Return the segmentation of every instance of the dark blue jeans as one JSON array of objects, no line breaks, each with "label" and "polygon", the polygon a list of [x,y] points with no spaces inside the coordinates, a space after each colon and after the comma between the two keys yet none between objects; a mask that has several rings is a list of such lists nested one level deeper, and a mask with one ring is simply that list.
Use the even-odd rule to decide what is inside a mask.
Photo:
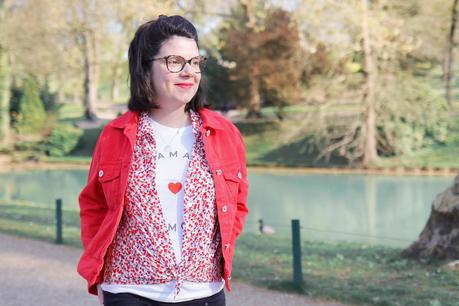
[{"label": "dark blue jeans", "polygon": [[175,303],[161,302],[156,301],[145,298],[134,294],[128,293],[122,293],[114,294],[109,292],[103,291],[104,301],[104,306],[169,306],[173,305],[182,306],[226,306],[225,298],[225,294],[223,289],[215,295],[199,299],[188,301]]}]

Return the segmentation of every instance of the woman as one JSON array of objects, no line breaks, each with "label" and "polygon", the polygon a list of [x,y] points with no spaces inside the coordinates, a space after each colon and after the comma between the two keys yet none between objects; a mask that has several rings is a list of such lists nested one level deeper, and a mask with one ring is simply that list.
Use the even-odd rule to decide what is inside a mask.
[{"label": "woman", "polygon": [[89,293],[99,294],[99,298],[106,306],[125,305],[225,305],[224,285],[229,290],[235,242],[242,230],[247,211],[246,204],[248,189],[244,144],[240,133],[230,121],[208,108],[203,96],[201,78],[205,60],[199,53],[196,28],[181,16],[161,16],[140,26],[129,48],[130,93],[129,111],[109,123],[103,130],[95,147],[87,184],[80,194],[81,238],[85,249],[78,265],[78,272],[87,280]]}]

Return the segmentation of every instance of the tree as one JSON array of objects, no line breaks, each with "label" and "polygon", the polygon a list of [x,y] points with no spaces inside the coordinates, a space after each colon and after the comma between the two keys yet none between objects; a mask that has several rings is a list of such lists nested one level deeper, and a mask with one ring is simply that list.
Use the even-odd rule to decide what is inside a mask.
[{"label": "tree", "polygon": [[454,0],[452,6],[451,21],[451,25],[449,33],[448,46],[448,50],[446,58],[447,63],[445,72],[446,86],[446,97],[449,107],[452,108],[453,90],[454,86],[453,85],[453,76],[452,69],[454,56],[453,55],[454,48],[455,44],[454,40],[455,36],[458,13],[458,0]]},{"label": "tree", "polygon": [[10,124],[9,105],[11,82],[11,74],[9,64],[8,54],[5,49],[0,46],[0,124],[0,147],[8,147],[10,143]]},{"label": "tree", "polygon": [[68,14],[63,2],[47,0],[37,1],[27,0],[23,1],[11,0],[9,4],[9,10],[5,17],[1,29],[4,34],[1,38],[3,45],[7,46],[11,65],[11,75],[14,86],[21,86],[22,81],[30,74],[34,75],[41,84],[48,82],[51,91],[56,91],[62,97],[66,94],[75,93],[80,86],[82,70],[78,59],[79,55],[74,43],[67,34],[68,30],[65,25],[63,16]]},{"label": "tree", "polygon": [[97,102],[97,93],[100,69],[100,60],[101,42],[104,37],[103,33],[107,30],[107,17],[110,15],[106,13],[111,8],[108,2],[104,0],[95,1],[87,0],[72,0],[69,4],[69,11],[67,15],[67,25],[76,45],[81,53],[82,57],[84,77],[83,86],[83,96],[84,116],[88,119],[93,120],[97,118],[95,111],[95,106]]},{"label": "tree", "polygon": [[[397,154],[394,148],[400,147],[401,137],[386,137],[394,124],[399,122],[399,118],[408,116],[420,104],[424,106],[434,102],[440,111],[426,114],[437,120],[441,119],[444,112],[441,99],[434,97],[432,89],[420,80],[418,66],[434,63],[441,58],[442,42],[430,48],[430,41],[436,41],[431,30],[440,24],[437,19],[429,19],[431,10],[424,0],[393,1],[389,0],[367,1],[369,0],[347,1],[326,0],[328,1],[312,2],[295,9],[302,39],[302,46],[309,58],[320,50],[325,50],[329,67],[326,73],[306,76],[308,91],[326,91],[322,100],[309,102],[318,108],[319,116],[315,113],[298,128],[298,133],[314,124],[315,128],[312,132],[316,140],[311,144],[317,148],[317,159],[327,159],[331,156],[344,157],[350,162],[360,162],[365,165],[372,164],[379,154]],[[408,90],[403,91],[402,100],[394,100],[396,107],[391,109],[389,114],[383,104],[389,93],[395,97],[402,87],[399,83],[422,89],[426,94],[423,98]],[[352,113],[330,113],[331,106],[345,103],[353,105]],[[416,125],[417,132],[409,133],[413,138],[418,132],[428,136],[430,128],[425,121],[421,121],[422,128]],[[439,1],[429,5],[442,6]],[[360,12],[361,18],[355,18],[356,12]],[[416,86],[417,82],[421,82],[423,86]],[[426,30],[426,24],[432,27]]]},{"label": "tree", "polygon": [[414,258],[430,258],[456,260],[459,258],[459,226],[457,221],[459,217],[459,176],[456,176],[453,186],[438,194],[432,204],[431,213],[425,226],[419,236],[418,240],[412,243],[408,248],[404,250],[402,254],[407,257]]},{"label": "tree", "polygon": [[364,114],[363,141],[364,144],[362,161],[363,165],[367,165],[373,163],[377,158],[376,123],[376,97],[377,67],[373,50],[372,41],[370,37],[370,33],[368,0],[361,0],[362,20],[362,33],[365,64],[365,73],[366,83],[363,96],[365,108]]},{"label": "tree", "polygon": [[298,86],[302,70],[299,54],[299,37],[296,25],[293,21],[289,12],[279,8],[268,8],[262,11],[256,10],[254,1],[240,1],[240,5],[233,9],[231,18],[223,22],[220,32],[222,46],[221,50],[223,59],[235,63],[235,67],[230,70],[230,78],[233,82],[235,99],[246,101],[248,112],[247,117],[254,118],[261,116],[261,105],[262,98],[269,101],[280,109],[284,106],[295,101]]},{"label": "tree", "polygon": [[[10,93],[11,81],[11,70],[9,66],[9,57],[6,48],[1,44],[4,40],[0,38],[0,147],[8,147],[10,143],[10,129],[9,106]],[[0,0],[0,23],[4,23],[5,9],[5,4],[3,0]],[[2,37],[4,33],[0,33],[0,37]]]},{"label": "tree", "polygon": [[169,12],[174,12],[174,7],[175,1],[170,0],[158,2],[152,5],[151,1],[145,0],[132,2],[127,0],[119,0],[111,3],[112,9],[111,19],[112,29],[105,33],[104,52],[105,56],[101,59],[101,63],[108,71],[111,90],[110,95],[111,101],[117,101],[119,97],[119,92],[121,75],[123,71],[123,67],[127,67],[127,60],[126,55],[129,44],[133,37],[136,30],[141,23],[154,18],[160,14],[166,14]]},{"label": "tree", "polygon": [[22,97],[20,101],[18,119],[16,127],[20,133],[25,134],[36,134],[42,132],[45,125],[47,116],[42,102],[40,98],[40,94],[38,85],[36,80],[33,76],[29,76],[26,80],[24,84],[24,92]]},{"label": "tree", "polygon": [[[136,28],[145,21],[157,17],[160,13],[167,14],[171,12],[174,1],[170,0],[153,3],[147,0],[134,1],[120,0],[115,1],[101,0],[75,0],[63,1],[41,0],[11,0],[11,9],[5,17],[5,23],[2,23],[2,29],[5,33],[2,45],[8,46],[13,76],[19,83],[30,73],[36,76],[40,84],[49,83],[51,89],[58,92],[60,98],[72,96],[77,101],[81,96],[86,118],[95,118],[95,109],[100,92],[99,83],[112,84],[113,94],[115,98],[125,63],[128,45]],[[19,34],[22,39],[17,39]]]},{"label": "tree", "polygon": [[165,14],[172,11],[172,0],[153,3],[146,0],[133,2],[124,0],[113,1],[103,0],[71,0],[69,7],[70,13],[67,20],[69,31],[82,55],[84,76],[83,87],[83,103],[85,110],[85,117],[89,119],[96,119],[94,108],[98,99],[98,90],[100,74],[103,65],[111,70],[110,77],[112,92],[112,98],[116,98],[118,85],[121,69],[129,43],[137,27],[146,20],[156,18],[160,13]]}]

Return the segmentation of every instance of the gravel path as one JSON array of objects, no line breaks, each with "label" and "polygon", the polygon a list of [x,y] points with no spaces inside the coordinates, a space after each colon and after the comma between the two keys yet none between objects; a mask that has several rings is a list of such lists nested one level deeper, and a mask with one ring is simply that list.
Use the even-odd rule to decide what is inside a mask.
[{"label": "gravel path", "polygon": [[[86,293],[86,285],[84,281],[76,272],[76,263],[81,253],[81,249],[64,246],[58,246],[50,243],[8,235],[0,233],[0,305],[5,306],[33,305],[40,306],[95,306],[99,305],[96,297]],[[256,287],[242,283],[232,282],[233,291],[227,294],[227,306],[272,306],[276,305],[285,306],[304,306],[310,305],[325,306],[345,306],[339,303],[313,300],[297,295],[278,292]]]}]

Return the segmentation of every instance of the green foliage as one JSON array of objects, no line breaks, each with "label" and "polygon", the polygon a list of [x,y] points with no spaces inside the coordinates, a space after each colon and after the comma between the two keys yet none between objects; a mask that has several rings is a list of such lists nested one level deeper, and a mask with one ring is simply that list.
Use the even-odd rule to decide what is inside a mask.
[{"label": "green foliage", "polygon": [[44,108],[47,113],[54,114],[58,112],[60,106],[58,103],[57,98],[57,94],[53,92],[51,92],[48,83],[45,83],[44,87],[40,89],[40,97],[43,103],[44,107]]},{"label": "green foliage", "polygon": [[[376,134],[378,155],[384,157],[410,155],[424,148],[429,147],[445,145],[449,137],[449,121],[448,106],[444,98],[438,93],[423,79],[414,77],[409,73],[400,73],[396,74],[380,74],[376,89]],[[298,143],[300,150],[305,151],[305,158],[310,155],[316,155],[315,162],[323,159],[326,163],[330,162],[335,163],[345,157],[349,164],[359,161],[364,137],[362,107],[354,114],[343,116],[337,113],[324,112],[321,116],[313,117],[312,128],[304,131],[303,139]],[[318,118],[323,118],[321,122]]]},{"label": "green foliage", "polygon": [[445,99],[434,91],[429,84],[422,80],[405,75],[403,75],[394,80],[382,79],[380,85],[378,104],[379,105],[377,122],[379,133],[379,151],[385,155],[399,155],[408,154],[432,144],[442,144],[446,142],[448,134],[448,106]]},{"label": "green foliage", "polygon": [[[51,92],[47,83],[46,83],[44,87],[40,89],[40,98],[43,104],[45,111],[49,114],[56,114],[60,109],[63,105],[58,104],[57,93]],[[24,88],[13,86],[10,92],[9,110],[13,126],[17,121],[20,110],[20,103],[22,98],[24,94]]]},{"label": "green foliage", "polygon": [[43,104],[40,98],[40,93],[38,85],[36,80],[30,75],[26,80],[24,84],[24,91],[19,103],[19,112],[16,127],[19,133],[30,134],[38,134],[42,132],[45,126],[47,117]]},{"label": "green foliage", "polygon": [[234,106],[230,102],[230,93],[228,89],[229,77],[229,73],[227,68],[219,64],[217,59],[213,56],[208,56],[205,74],[204,73],[204,78],[205,78],[203,83],[205,86],[207,97],[212,106],[218,109],[226,110]]},{"label": "green foliage", "polygon": [[80,137],[83,133],[82,130],[69,124],[64,124],[60,123],[55,125],[48,138],[46,142],[46,150],[49,156],[59,157],[64,156],[71,152],[76,146]]},{"label": "green foliage", "polygon": [[14,144],[14,149],[18,151],[26,151],[31,152],[33,151],[37,153],[43,153],[44,150],[43,141],[39,140],[35,141],[25,140],[27,141],[19,141]]}]

